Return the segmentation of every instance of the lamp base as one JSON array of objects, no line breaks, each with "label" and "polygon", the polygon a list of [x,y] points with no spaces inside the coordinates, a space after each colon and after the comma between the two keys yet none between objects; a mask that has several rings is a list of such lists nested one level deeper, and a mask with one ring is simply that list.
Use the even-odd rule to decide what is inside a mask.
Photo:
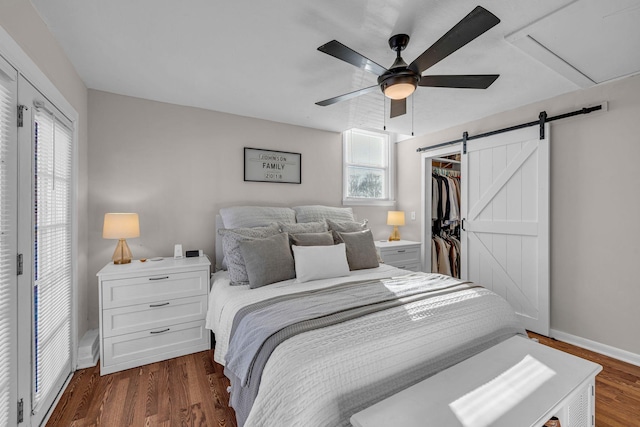
[{"label": "lamp base", "polygon": [[398,228],[398,226],[394,226],[394,227],[393,231],[388,240],[389,241],[397,241],[401,240],[400,234]]},{"label": "lamp base", "polygon": [[118,243],[114,252],[112,258],[114,264],[126,264],[131,263],[132,255],[127,243],[125,239],[119,239]]}]

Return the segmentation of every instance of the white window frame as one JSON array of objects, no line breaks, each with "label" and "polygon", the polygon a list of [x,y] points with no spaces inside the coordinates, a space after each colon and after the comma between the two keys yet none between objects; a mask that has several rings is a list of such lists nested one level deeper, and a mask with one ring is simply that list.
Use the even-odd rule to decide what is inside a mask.
[{"label": "white window frame", "polygon": [[[346,206],[395,206],[395,146],[396,142],[394,136],[386,132],[373,131],[359,128],[353,128],[342,133],[343,145],[343,199],[342,204]],[[371,198],[356,198],[348,197],[348,167],[355,166],[362,166],[356,163],[348,163],[347,147],[353,132],[375,136],[386,136],[388,148],[387,159],[387,165],[384,169],[386,177],[387,189],[386,190],[387,197],[383,199]],[[370,168],[370,165],[365,166]]]}]

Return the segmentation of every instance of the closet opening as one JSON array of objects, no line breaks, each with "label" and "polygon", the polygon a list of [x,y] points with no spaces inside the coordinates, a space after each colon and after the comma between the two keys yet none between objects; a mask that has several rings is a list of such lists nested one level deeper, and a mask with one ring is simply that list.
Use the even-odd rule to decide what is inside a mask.
[{"label": "closet opening", "polygon": [[460,278],[461,243],[460,239],[461,219],[461,188],[460,184],[461,170],[461,157],[460,153],[445,156],[432,158],[431,176],[432,194],[431,225],[431,272],[445,274],[453,277]]},{"label": "closet opening", "polygon": [[462,217],[461,206],[462,189],[461,184],[461,150],[459,145],[453,145],[423,154],[423,179],[424,215],[423,222],[424,242],[423,261],[424,271],[444,274],[459,278],[463,277],[461,265],[461,221]]}]

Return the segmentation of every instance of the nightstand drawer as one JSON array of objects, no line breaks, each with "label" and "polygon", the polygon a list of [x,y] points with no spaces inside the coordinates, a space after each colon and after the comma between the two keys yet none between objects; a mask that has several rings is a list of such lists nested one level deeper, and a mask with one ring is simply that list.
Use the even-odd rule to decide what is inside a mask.
[{"label": "nightstand drawer", "polygon": [[207,307],[207,295],[162,301],[104,310],[103,315],[103,337],[110,337],[130,333],[154,329],[158,329],[176,324],[201,320],[205,318]]},{"label": "nightstand drawer", "polygon": [[415,262],[419,261],[419,248],[407,248],[405,249],[386,249],[383,251],[381,251],[381,255],[385,263],[394,264],[398,262]]},{"label": "nightstand drawer", "polygon": [[[154,330],[134,333],[104,339],[104,359],[102,365],[107,373],[173,357],[180,354],[188,354],[192,352],[205,350],[209,345],[209,331],[204,328],[205,320],[186,323]],[[116,369],[115,365],[119,365]]]},{"label": "nightstand drawer", "polygon": [[420,262],[411,261],[410,262],[402,263],[404,262],[386,263],[388,264],[401,269],[417,272],[420,271]]},{"label": "nightstand drawer", "polygon": [[206,295],[208,291],[208,274],[206,270],[192,272],[159,274],[116,280],[104,280],[102,284],[102,308],[106,309],[155,302],[161,302],[172,299],[200,295]]}]

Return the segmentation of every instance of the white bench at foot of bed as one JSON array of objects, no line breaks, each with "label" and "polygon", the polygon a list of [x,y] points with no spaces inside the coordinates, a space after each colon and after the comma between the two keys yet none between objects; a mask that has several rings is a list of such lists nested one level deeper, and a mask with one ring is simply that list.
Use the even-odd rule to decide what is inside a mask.
[{"label": "white bench at foot of bed", "polygon": [[595,425],[595,376],[603,369],[600,365],[540,344],[520,336],[515,336],[489,349],[351,416],[351,424],[356,427],[380,427],[385,426],[422,427],[426,426],[503,427],[541,427],[553,416],[558,417],[561,427],[590,427]]}]

